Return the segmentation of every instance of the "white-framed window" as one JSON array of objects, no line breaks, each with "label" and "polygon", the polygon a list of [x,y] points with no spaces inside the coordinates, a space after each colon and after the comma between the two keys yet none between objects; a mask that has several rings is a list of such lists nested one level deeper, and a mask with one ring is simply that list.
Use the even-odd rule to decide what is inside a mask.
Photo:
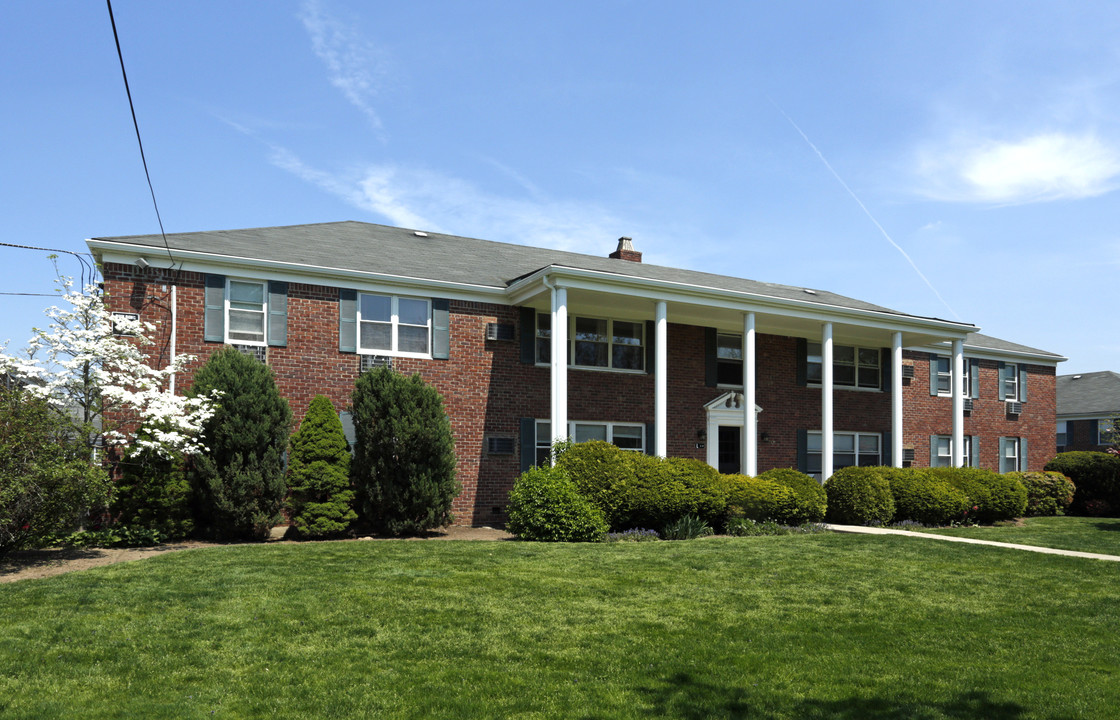
[{"label": "white-framed window", "polygon": [[1116,427],[1114,419],[1097,419],[1097,436],[1096,440],[1098,445],[1110,445],[1116,440]]},{"label": "white-framed window", "polygon": [[[930,361],[936,363],[937,385],[937,392],[938,396],[950,397],[952,388],[952,358],[947,356],[937,356]],[[963,367],[962,383],[964,390],[963,397],[967,398],[971,396],[972,378],[972,365],[968,358],[964,358]]]},{"label": "white-framed window", "polygon": [[1022,469],[1020,449],[1020,439],[1016,437],[1004,437],[1000,439],[1001,452],[1000,459],[1000,473],[1018,471]]},{"label": "white-framed window", "polygon": [[1000,398],[1004,400],[1017,401],[1021,398],[1019,369],[1017,364],[1011,363],[1005,363],[1002,367],[1000,374]]},{"label": "white-framed window", "polygon": [[[833,432],[833,469],[837,470],[848,466],[876,466],[881,464],[881,437],[880,433]],[[807,435],[807,473],[819,479],[822,472],[822,436],[820,431],[810,431]]]},{"label": "white-framed window", "polygon": [[235,344],[264,345],[266,340],[267,299],[266,283],[262,281],[227,279],[226,298],[227,321],[226,326],[226,343]]},{"label": "white-framed window", "polygon": [[[568,436],[576,443],[598,440],[613,444],[624,450],[645,453],[645,425],[637,423],[571,421],[568,425]],[[535,445],[536,451],[535,461],[538,466],[549,465],[551,452],[551,423],[547,420],[537,420]]]},{"label": "white-framed window", "polygon": [[[881,389],[881,351],[877,348],[867,348],[851,346],[833,345],[833,384],[837,387],[854,387],[868,389]],[[822,343],[808,342],[807,349],[806,381],[812,384],[820,384],[822,380]]]},{"label": "white-framed window", "polygon": [[359,292],[357,313],[358,331],[358,352],[417,357],[429,357],[431,352],[431,304],[429,299]]},{"label": "white-framed window", "polygon": [[[930,459],[930,467],[953,467],[952,458],[952,436],[946,435],[936,437],[933,444],[935,450]],[[972,467],[971,446],[970,437],[965,436],[963,443],[963,463],[964,467]]]},{"label": "white-framed window", "polygon": [[728,386],[741,387],[743,383],[743,346],[742,335],[718,333],[717,338],[717,384],[721,386]]},{"label": "white-framed window", "polygon": [[1058,448],[1064,448],[1068,443],[1068,421],[1057,421],[1057,429],[1056,444]]},{"label": "white-framed window", "polygon": [[[645,327],[643,322],[576,316],[569,319],[569,345],[567,354],[569,364],[574,367],[597,368],[630,371],[643,371],[645,362]],[[549,365],[551,358],[551,314],[537,313],[536,345],[537,363]]]}]

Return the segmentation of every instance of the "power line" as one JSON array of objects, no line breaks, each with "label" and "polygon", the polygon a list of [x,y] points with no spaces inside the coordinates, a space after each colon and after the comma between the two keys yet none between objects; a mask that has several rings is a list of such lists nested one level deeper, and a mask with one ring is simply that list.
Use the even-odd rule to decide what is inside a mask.
[{"label": "power line", "polygon": [[139,129],[136,115],[128,81],[114,16],[110,0],[106,0],[122,74],[140,153],[144,170],[164,244],[173,268],[175,262],[168,244],[149,171]]},{"label": "power line", "polygon": [[[57,253],[63,253],[71,255],[78,259],[82,266],[81,277],[81,286],[83,290],[86,286],[86,276],[88,271],[89,278],[89,282],[93,282],[95,275],[94,269],[82,255],[93,257],[88,253],[79,253],[69,250],[55,249],[24,245],[0,242],[0,246]],[[0,293],[1,294],[19,294],[17,293]]]}]

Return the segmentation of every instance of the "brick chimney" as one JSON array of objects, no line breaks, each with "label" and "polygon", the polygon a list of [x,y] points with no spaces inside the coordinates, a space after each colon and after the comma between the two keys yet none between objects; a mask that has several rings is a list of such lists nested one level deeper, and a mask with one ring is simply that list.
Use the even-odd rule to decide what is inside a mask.
[{"label": "brick chimney", "polygon": [[640,263],[642,262],[642,253],[634,250],[631,237],[621,237],[618,241],[618,248],[607,257],[617,259]]}]

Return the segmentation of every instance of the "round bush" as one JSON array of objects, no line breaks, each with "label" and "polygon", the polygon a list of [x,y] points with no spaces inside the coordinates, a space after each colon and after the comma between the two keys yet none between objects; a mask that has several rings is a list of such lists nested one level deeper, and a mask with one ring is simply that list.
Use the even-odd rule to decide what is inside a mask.
[{"label": "round bush", "polygon": [[787,487],[794,493],[796,507],[790,521],[794,524],[802,524],[808,522],[820,522],[824,518],[827,508],[827,494],[823,485],[811,476],[791,468],[776,468],[761,473],[758,477],[762,479],[771,480]]},{"label": "round bush", "polygon": [[578,492],[599,508],[612,529],[619,529],[620,516],[629,511],[626,489],[633,481],[632,455],[612,444],[602,441],[591,441],[562,447],[555,464],[567,473]]},{"label": "round bush", "polygon": [[726,475],[730,486],[727,499],[729,512],[734,517],[743,517],[758,521],[766,521],[770,520],[785,524],[797,523],[799,505],[795,492],[788,487],[774,480],[742,475]]},{"label": "round bush", "polygon": [[1022,516],[1026,507],[1027,497],[1026,489],[1017,480],[986,469],[963,467],[961,468],[939,468],[929,469],[930,473],[949,482],[952,486],[964,492],[970,501],[969,517],[981,523],[990,523],[1002,520],[1009,520]]},{"label": "round bush", "polygon": [[877,468],[869,467],[847,467],[836,471],[825,484],[828,506],[826,518],[833,523],[864,525],[874,522],[887,523],[893,518],[895,511],[894,501],[889,484]]},{"label": "round bush", "polygon": [[721,527],[726,519],[727,493],[728,486],[723,476],[714,468],[702,461],[690,458],[668,458],[663,461],[663,471],[674,481],[680,484],[689,491],[687,514],[695,515],[705,522],[715,527]]},{"label": "round bush", "polygon": [[964,517],[969,509],[969,499],[962,491],[952,486],[945,479],[933,476],[924,469],[883,467],[878,469],[888,482],[895,505],[894,520],[910,520],[926,525],[944,525]]},{"label": "round bush", "polygon": [[558,542],[595,542],[603,540],[607,531],[607,523],[598,507],[581,495],[567,473],[559,467],[534,467],[521,475],[515,483],[509,497],[507,530],[523,540]]},{"label": "round bush", "polygon": [[1062,516],[1070,506],[1075,494],[1075,486],[1071,480],[1060,473],[1052,471],[1043,472],[1014,472],[1006,474],[1017,479],[1027,490],[1027,499],[1026,516]]},{"label": "round bush", "polygon": [[1043,469],[1062,473],[1074,483],[1076,489],[1070,511],[1075,514],[1091,514],[1096,515],[1120,509],[1120,456],[1102,452],[1092,452],[1077,451],[1057,454]]}]

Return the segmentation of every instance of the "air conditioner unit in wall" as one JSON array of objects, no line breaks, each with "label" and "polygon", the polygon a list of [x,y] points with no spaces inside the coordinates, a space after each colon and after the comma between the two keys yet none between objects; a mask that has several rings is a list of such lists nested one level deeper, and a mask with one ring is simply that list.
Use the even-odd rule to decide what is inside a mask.
[{"label": "air conditioner unit in wall", "polygon": [[487,323],[486,328],[486,340],[491,341],[511,341],[515,339],[515,328],[513,324],[497,323]]},{"label": "air conditioner unit in wall", "polygon": [[254,358],[263,363],[267,363],[267,349],[265,346],[261,346],[241,344],[234,344],[233,347],[243,354]]},{"label": "air conditioner unit in wall", "polygon": [[915,455],[915,450],[912,448],[903,448],[903,462],[913,462]]},{"label": "air conditioner unit in wall", "polygon": [[362,354],[360,357],[360,372],[365,372],[372,369],[380,367],[387,367],[391,369],[393,366],[393,358],[388,356]]},{"label": "air conditioner unit in wall", "polygon": [[913,379],[915,375],[914,365],[903,365],[901,369],[901,377],[905,379]]},{"label": "air conditioner unit in wall", "polygon": [[1021,414],[1022,408],[1022,403],[1015,401],[1006,401],[1006,413],[1009,415],[1017,415]]},{"label": "air conditioner unit in wall", "polygon": [[487,437],[487,453],[498,455],[513,455],[515,446],[513,438],[509,437]]},{"label": "air conditioner unit in wall", "polygon": [[963,410],[966,412],[972,412],[973,410],[974,403],[972,398],[965,398],[963,402],[964,403]]}]

